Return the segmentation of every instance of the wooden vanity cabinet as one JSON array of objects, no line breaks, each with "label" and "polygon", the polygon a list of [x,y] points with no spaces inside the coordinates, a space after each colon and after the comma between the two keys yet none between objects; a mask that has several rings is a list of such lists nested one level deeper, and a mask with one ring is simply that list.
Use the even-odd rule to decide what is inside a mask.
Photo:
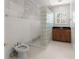
[{"label": "wooden vanity cabinet", "polygon": [[52,37],[54,41],[58,41],[67,42],[71,42],[71,28],[69,27],[53,27],[52,30],[52,34],[53,36]]}]

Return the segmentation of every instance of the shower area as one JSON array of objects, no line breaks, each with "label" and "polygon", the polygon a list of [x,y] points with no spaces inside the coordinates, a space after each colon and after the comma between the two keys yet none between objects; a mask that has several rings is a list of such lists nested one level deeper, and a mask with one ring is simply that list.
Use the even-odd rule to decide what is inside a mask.
[{"label": "shower area", "polygon": [[37,47],[44,47],[48,45],[52,39],[52,30],[54,18],[54,15],[52,11],[51,13],[51,10],[47,7],[41,7],[40,10],[40,35],[36,38],[30,42],[31,45]]}]

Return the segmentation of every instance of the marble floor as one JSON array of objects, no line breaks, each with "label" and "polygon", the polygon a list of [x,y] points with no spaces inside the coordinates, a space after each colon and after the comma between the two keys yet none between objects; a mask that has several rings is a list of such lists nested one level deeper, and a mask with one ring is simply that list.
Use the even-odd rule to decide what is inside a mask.
[{"label": "marble floor", "polygon": [[[28,59],[75,59],[74,50],[71,45],[72,44],[60,42],[52,41],[54,42],[50,42],[48,45],[43,48],[31,47],[28,53]],[[15,59],[14,57],[13,59]]]}]

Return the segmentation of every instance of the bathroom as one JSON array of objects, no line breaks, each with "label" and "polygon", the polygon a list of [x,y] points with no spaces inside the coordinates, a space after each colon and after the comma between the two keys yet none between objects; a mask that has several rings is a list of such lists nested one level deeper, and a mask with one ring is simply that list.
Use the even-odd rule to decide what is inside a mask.
[{"label": "bathroom", "polygon": [[[74,55],[75,35],[75,30],[74,13],[75,12],[74,9],[75,9],[74,4],[74,0],[5,0],[5,41],[4,45],[5,51],[5,59],[74,59]],[[62,29],[64,27],[71,31],[70,35],[72,35],[68,38],[71,38],[68,42],[64,42],[58,41],[53,40],[53,36],[52,33],[54,29],[54,28],[58,28],[59,26]],[[19,50],[18,47],[19,47],[21,46],[26,49]],[[61,50],[62,48],[62,52]]]}]

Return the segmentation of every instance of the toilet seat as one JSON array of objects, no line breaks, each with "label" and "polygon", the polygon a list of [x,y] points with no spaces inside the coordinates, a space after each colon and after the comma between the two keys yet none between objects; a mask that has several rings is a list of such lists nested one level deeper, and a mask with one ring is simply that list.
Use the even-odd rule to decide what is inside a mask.
[{"label": "toilet seat", "polygon": [[25,44],[21,44],[15,47],[15,49],[16,51],[21,52],[27,52],[29,50],[29,46]]}]

